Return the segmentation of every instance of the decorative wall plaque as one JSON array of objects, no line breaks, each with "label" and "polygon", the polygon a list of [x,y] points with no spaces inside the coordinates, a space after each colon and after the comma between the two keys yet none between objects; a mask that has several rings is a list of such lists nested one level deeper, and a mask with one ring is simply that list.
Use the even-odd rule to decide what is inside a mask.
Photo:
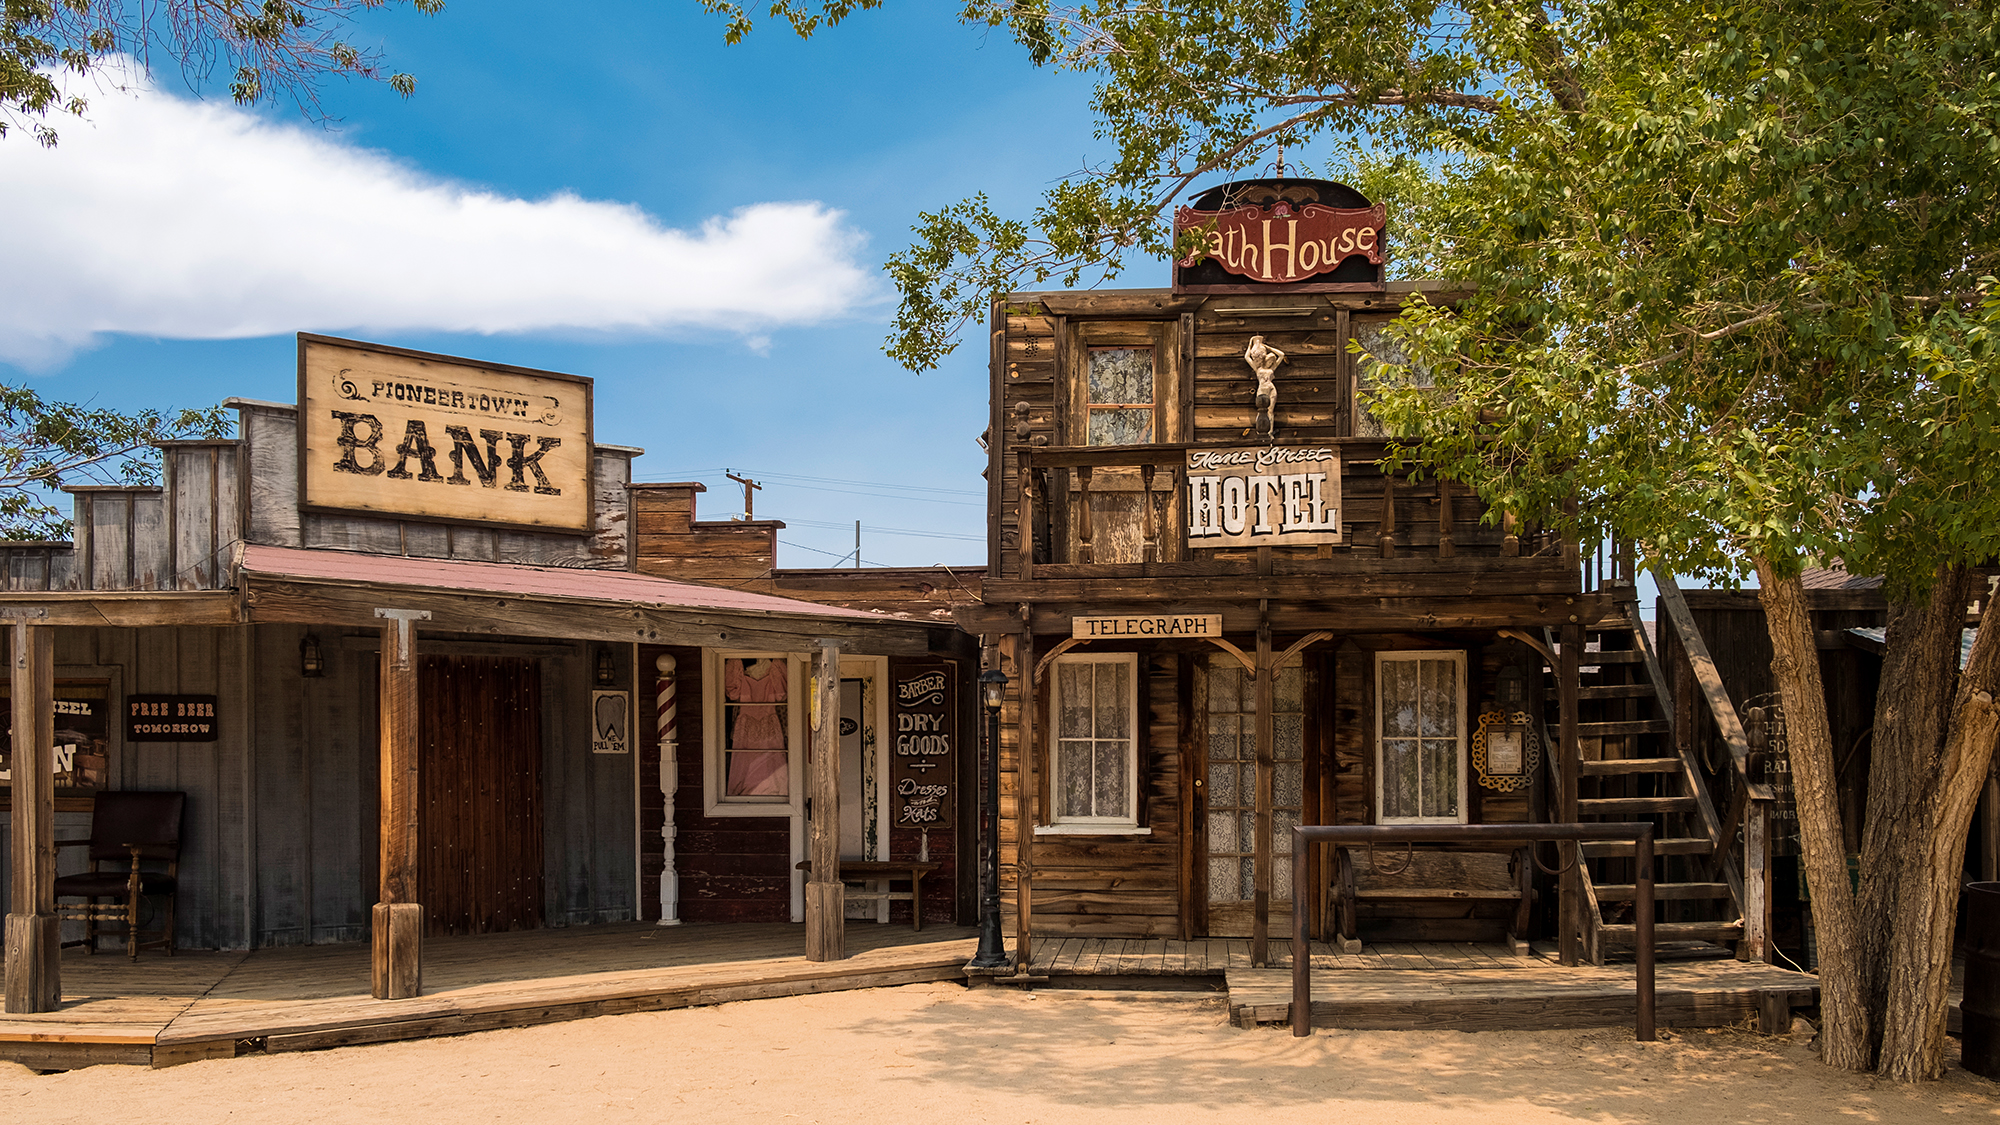
[{"label": "decorative wall plaque", "polygon": [[892,665],[890,707],[892,738],[890,745],[890,771],[892,826],[900,828],[948,828],[953,825],[958,733],[957,715],[956,666],[947,662],[896,662]]}]

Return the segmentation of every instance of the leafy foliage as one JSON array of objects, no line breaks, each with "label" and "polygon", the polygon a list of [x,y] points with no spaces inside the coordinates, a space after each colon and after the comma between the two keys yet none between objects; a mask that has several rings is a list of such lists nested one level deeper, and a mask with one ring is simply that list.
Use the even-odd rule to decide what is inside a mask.
[{"label": "leafy foliage", "polygon": [[0,540],[66,540],[74,531],[68,518],[51,503],[50,492],[75,483],[144,485],[160,482],[160,457],[155,442],[193,438],[227,438],[234,427],[222,408],[122,412],[83,405],[46,401],[30,388],[0,385]]},{"label": "leafy foliage", "polygon": [[11,126],[26,125],[43,145],[55,145],[58,135],[46,119],[57,111],[82,116],[88,103],[81,95],[64,93],[62,75],[119,77],[127,56],[150,68],[155,57],[166,56],[196,84],[209,79],[219,67],[228,76],[231,98],[248,106],[283,94],[310,108],[319,81],[329,75],[385,81],[404,97],[414,93],[416,79],[408,73],[386,73],[377,53],[356,47],[340,35],[360,12],[405,2],[425,15],[442,11],[445,0],[0,0],[0,136]]}]

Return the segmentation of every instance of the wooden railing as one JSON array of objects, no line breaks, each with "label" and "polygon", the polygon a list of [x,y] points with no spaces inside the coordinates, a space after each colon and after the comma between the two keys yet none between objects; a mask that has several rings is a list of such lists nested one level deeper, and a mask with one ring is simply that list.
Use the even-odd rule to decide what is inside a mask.
[{"label": "wooden railing", "polygon": [[[1665,615],[1659,627],[1673,629],[1699,689],[1699,695],[1727,752],[1731,797],[1727,811],[1718,817],[1706,800],[1701,804],[1713,847],[1712,856],[1719,861],[1744,913],[1744,937],[1750,960],[1770,960],[1768,872],[1771,816],[1775,796],[1770,786],[1757,777],[1758,769],[1745,728],[1688,606],[1672,576],[1656,568],[1652,572],[1659,590],[1659,601]],[[1680,740],[1685,770],[1699,778],[1689,748],[1690,738]],[[1648,659],[1657,683],[1664,685],[1664,677],[1648,652]],[[1735,846],[1741,836],[1743,863],[1739,866]]]},{"label": "wooden railing", "polygon": [[[1181,442],[1108,446],[1025,446],[1015,449],[1016,502],[1012,578],[1059,577],[1108,576],[1155,574],[1167,563],[1175,574],[1300,573],[1315,569],[1307,559],[1328,559],[1334,549],[1322,546],[1302,559],[1272,561],[1269,548],[1183,548],[1188,451],[1204,447]],[[1361,553],[1394,560],[1420,548],[1444,560],[1473,552],[1496,557],[1535,557],[1577,566],[1577,546],[1503,512],[1487,526],[1482,505],[1464,486],[1437,479],[1421,481],[1364,467],[1360,472],[1342,472],[1343,507],[1358,502],[1378,514],[1377,520],[1347,520],[1340,552],[1349,558]],[[1106,533],[1091,497],[1114,491],[1138,497],[1139,558],[1107,559]],[[1382,455],[1383,442],[1372,439],[1337,439],[1313,444],[1342,450],[1342,465],[1369,466]],[[1435,533],[1425,520],[1407,520],[1412,503],[1434,506]],[[1107,489],[1103,482],[1115,472],[1122,488]],[[1218,554],[1237,556],[1226,562],[1209,559]]]},{"label": "wooden railing", "polygon": [[1643,1041],[1655,1040],[1654,951],[1654,826],[1649,823],[1559,823],[1555,824],[1298,826],[1293,829],[1292,855],[1293,889],[1292,980],[1291,1023],[1295,1037],[1311,1035],[1311,960],[1307,936],[1307,911],[1298,906],[1312,900],[1307,857],[1311,844],[1321,842],[1384,845],[1427,843],[1497,845],[1531,845],[1552,840],[1577,845],[1590,840],[1634,843],[1635,875],[1635,908],[1638,944],[1636,952],[1636,1039]]}]

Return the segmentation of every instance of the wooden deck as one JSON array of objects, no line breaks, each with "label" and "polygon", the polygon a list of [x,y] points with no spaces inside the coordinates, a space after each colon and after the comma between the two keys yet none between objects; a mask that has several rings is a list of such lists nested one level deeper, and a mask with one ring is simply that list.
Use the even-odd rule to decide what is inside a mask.
[{"label": "wooden deck", "polygon": [[[1349,954],[1321,942],[1311,945],[1314,1026],[1359,1029],[1525,1029],[1631,1025],[1635,1017],[1634,967],[1627,965],[1565,967],[1539,952],[1519,957],[1507,946],[1446,943],[1378,943]],[[1227,987],[1231,1020],[1241,1026],[1289,1022],[1291,996],[1290,945],[1272,944],[1270,967],[1253,967],[1249,941],[1220,939],[1189,941],[1066,938],[1046,940],[1021,983],[1058,987],[1157,987],[1169,983],[1138,980],[1148,977],[1219,978]],[[1656,1007],[1659,1026],[1723,1026],[1755,1018],[1767,1031],[1788,1028],[1790,1008],[1817,1003],[1818,978],[1769,965],[1726,961],[1661,962],[1656,968]]]},{"label": "wooden deck", "polygon": [[975,931],[959,927],[908,928],[850,921],[845,935],[849,958],[838,962],[807,962],[802,925],[736,925],[660,927],[644,922],[429,940],[425,942],[423,996],[386,1002],[368,997],[369,951],[367,944],[285,947],[246,952],[183,952],[169,959],[154,953],[133,963],[121,954],[66,952],[62,964],[65,1004],[54,1014],[0,1016],[0,1058],[43,1069],[71,1069],[105,1062],[164,1066],[201,1059],[448,1035],[612,1014],[714,1004],[748,999],[963,978],[963,966],[974,950]]}]

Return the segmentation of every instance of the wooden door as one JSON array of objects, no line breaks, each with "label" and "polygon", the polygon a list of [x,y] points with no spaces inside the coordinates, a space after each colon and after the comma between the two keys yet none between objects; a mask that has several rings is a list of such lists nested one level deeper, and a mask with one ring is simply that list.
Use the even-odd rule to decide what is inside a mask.
[{"label": "wooden door", "polygon": [[[1200,772],[1205,803],[1204,830],[1207,935],[1213,937],[1249,937],[1254,924],[1254,859],[1256,851],[1256,693],[1254,679],[1232,655],[1213,654],[1205,664],[1205,734]],[[1273,681],[1273,779],[1272,832],[1265,844],[1273,849],[1269,934],[1281,936],[1289,932],[1292,882],[1291,829],[1299,823],[1304,801],[1304,672],[1297,662],[1276,672]]]},{"label": "wooden door", "polygon": [[423,656],[419,668],[420,848],[422,867],[420,894],[432,934],[462,934],[539,928],[543,909],[541,668],[536,661],[516,658]]}]

